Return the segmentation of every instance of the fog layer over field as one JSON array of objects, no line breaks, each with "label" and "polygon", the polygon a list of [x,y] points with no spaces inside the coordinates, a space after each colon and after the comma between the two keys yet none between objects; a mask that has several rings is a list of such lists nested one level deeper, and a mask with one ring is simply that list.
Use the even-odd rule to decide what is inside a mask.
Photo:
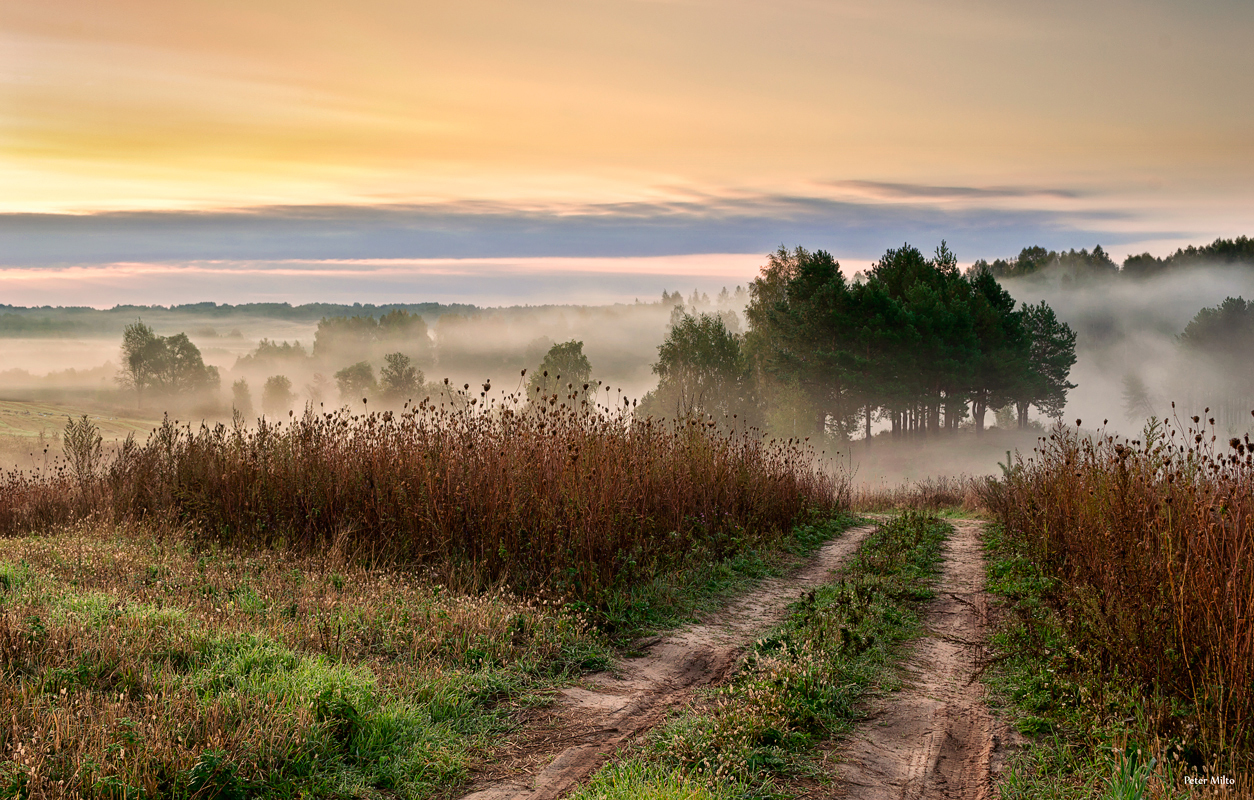
[{"label": "fog layer over field", "polygon": [[[378,371],[386,353],[395,350],[409,356],[428,382],[480,383],[488,378],[504,389],[519,383],[522,369],[536,369],[554,343],[579,340],[592,366],[592,377],[631,397],[639,397],[656,383],[651,370],[679,294],[672,301],[602,306],[565,306],[500,308],[438,307],[411,315],[422,320],[399,337],[372,343],[325,339],[315,347],[319,317],[291,321],[262,313],[218,315],[154,308],[112,314],[115,319],[72,327],[63,326],[60,309],[23,309],[21,315],[37,322],[53,318],[52,328],[46,335],[0,337],[0,394],[47,399],[84,398],[119,406],[135,405],[134,394],[123,392],[118,383],[122,328],[140,318],[162,337],[185,332],[202,354],[205,364],[219,369],[221,403],[228,417],[232,382],[244,378],[259,402],[262,385],[271,376],[284,375],[291,381],[298,408],[310,397],[305,388],[319,378],[333,388],[322,400],[329,406],[361,398],[339,397],[333,382],[335,372],[365,359]],[[736,302],[730,294],[721,302],[704,294],[685,298],[690,310],[729,311]],[[382,316],[386,307],[355,309],[350,306],[327,312],[327,316]],[[282,349],[257,349],[264,340]]]},{"label": "fog layer over field", "polygon": [[[376,320],[399,307],[308,306],[130,308],[101,312],[85,309],[2,309],[5,336],[0,337],[0,399],[64,404],[66,413],[96,413],[145,425],[167,410],[187,418],[230,419],[236,382],[247,383],[253,414],[263,413],[263,386],[274,376],[286,376],[291,385],[288,407],[298,411],[310,400],[330,409],[343,403],[359,404],[363,393],[337,384],[336,373],[364,360],[378,377],[388,353],[403,352],[422,373],[419,397],[447,378],[456,386],[492,380],[495,391],[525,386],[521,370],[536,370],[554,344],[581,341],[594,379],[612,390],[600,396],[612,403],[638,398],[658,386],[652,369],[679,303],[688,312],[719,312],[735,334],[745,331],[744,292],[723,295],[669,295],[662,301],[618,305],[491,308],[429,304],[405,307],[411,321],[400,333],[368,340],[318,330],[322,318],[362,316]],[[1254,298],[1254,271],[1245,266],[1193,266],[1139,278],[1120,273],[1079,278],[1053,269],[1000,281],[1019,304],[1045,302],[1076,331],[1076,357],[1064,418],[1093,429],[1109,419],[1110,428],[1134,436],[1149,415],[1170,416],[1173,399],[1182,418],[1211,407],[1222,431],[1237,435],[1250,427],[1252,360],[1186,347],[1178,338],[1201,309],[1217,307],[1228,297]],[[817,441],[820,448],[863,482],[880,483],[944,474],[996,472],[1008,449],[1026,451],[1051,421],[1032,408],[1033,426],[1021,431],[1010,413],[990,413],[985,435],[967,434],[896,442],[877,436],[874,442]],[[122,327],[141,317],[160,337],[185,333],[219,375],[217,389],[194,398],[154,398],[140,411],[135,395],[118,384]],[[52,407],[36,410],[50,436],[65,416]],[[13,435],[33,435],[32,420],[14,418]],[[887,423],[877,419],[872,430],[882,432]],[[779,429],[775,434],[806,433]]]},{"label": "fog layer over field", "polygon": [[[1169,415],[1174,400],[1181,416],[1199,414],[1209,405],[1213,411],[1226,402],[1247,403],[1239,412],[1243,419],[1230,421],[1234,433],[1247,429],[1254,400],[1231,396],[1254,369],[1254,356],[1244,359],[1244,375],[1233,374],[1231,364],[1186,350],[1177,338],[1201,309],[1220,305],[1228,297],[1254,298],[1254,270],[1244,266],[1209,266],[1170,271],[1146,278],[1117,277],[1077,283],[1050,274],[1003,280],[1003,284],[1019,302],[1047,302],[1077,333],[1077,361],[1069,379],[1078,386],[1069,393],[1065,419],[1073,424],[1078,417],[1090,428],[1109,418],[1111,427],[1126,433],[1138,432],[1148,414]],[[1138,380],[1144,389],[1143,397],[1136,391]]]}]

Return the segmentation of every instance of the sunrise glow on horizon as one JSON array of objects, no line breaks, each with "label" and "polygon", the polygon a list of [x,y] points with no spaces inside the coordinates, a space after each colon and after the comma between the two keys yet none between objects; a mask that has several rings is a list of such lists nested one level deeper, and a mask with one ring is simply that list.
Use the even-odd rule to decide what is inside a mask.
[{"label": "sunrise glow on horizon", "polygon": [[1254,8],[1242,2],[1054,4],[696,0],[413,3],[223,2],[12,0],[0,14],[0,265],[13,269],[191,261],[374,258],[618,258],[763,253],[781,244],[828,248],[844,259],[867,259],[907,238],[928,249],[945,236],[965,260],[1009,255],[1024,245],[1105,247],[1117,256],[1250,232],[1254,198],[1254,110],[1247,101],[1254,57],[1245,43]]}]

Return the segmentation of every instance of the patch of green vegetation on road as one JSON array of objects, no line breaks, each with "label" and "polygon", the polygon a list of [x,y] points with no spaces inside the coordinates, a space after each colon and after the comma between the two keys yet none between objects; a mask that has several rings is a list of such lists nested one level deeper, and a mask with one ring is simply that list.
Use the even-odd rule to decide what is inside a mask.
[{"label": "patch of green vegetation on road", "polygon": [[787,621],[754,644],[730,683],[705,695],[695,708],[662,725],[625,760],[605,770],[576,796],[576,800],[610,800],[647,796],[653,787],[682,787],[684,797],[789,796],[789,781],[820,772],[811,756],[815,745],[847,731],[859,716],[862,702],[871,691],[890,688],[902,643],[920,633],[920,605],[933,597],[931,587],[941,560],[940,549],[951,528],[933,516],[906,511],[871,534],[834,582],[815,589],[791,607]]},{"label": "patch of green vegetation on road", "polygon": [[[1172,798],[1193,796],[1183,781],[1186,767],[1196,754],[1183,739],[1173,742],[1157,740],[1149,731],[1152,715],[1173,712],[1169,703],[1149,695],[1145,689],[1103,676],[1101,667],[1072,643],[1057,609],[1058,583],[1032,557],[1028,548],[994,524],[985,533],[987,591],[1001,599],[1003,613],[991,640],[993,665],[984,675],[994,698],[1007,705],[1012,722],[1028,744],[1014,756],[1000,787],[1002,800],[1078,800],[1082,798]],[[1186,710],[1178,708],[1173,711],[1183,718]]]}]

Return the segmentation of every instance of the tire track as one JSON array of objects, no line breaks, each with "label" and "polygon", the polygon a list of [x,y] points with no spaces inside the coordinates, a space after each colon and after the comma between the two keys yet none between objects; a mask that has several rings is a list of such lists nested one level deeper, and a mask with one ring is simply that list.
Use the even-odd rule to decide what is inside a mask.
[{"label": "tire track", "polygon": [[955,532],[946,545],[944,568],[936,587],[937,597],[924,609],[925,636],[916,643],[903,666],[905,688],[876,702],[869,716],[839,750],[842,795],[863,800],[905,800],[942,798],[957,800],[985,800],[993,795],[993,782],[1007,737],[1006,729],[988,711],[977,671],[989,620],[980,537],[983,524],[972,521],[954,521]]},{"label": "tire track", "polygon": [[688,704],[695,690],[727,677],[747,645],[786,616],[786,606],[808,590],[831,580],[831,573],[842,565],[876,526],[866,525],[847,530],[821,548],[805,566],[788,576],[763,580],[755,589],[734,599],[721,611],[701,623],[679,629],[650,643],[645,656],[621,661],[616,674],[602,673],[588,677],[581,686],[565,689],[552,723],[562,748],[542,766],[524,770],[524,774],[473,788],[463,800],[555,800],[600,767],[618,747],[661,722],[671,708]]}]

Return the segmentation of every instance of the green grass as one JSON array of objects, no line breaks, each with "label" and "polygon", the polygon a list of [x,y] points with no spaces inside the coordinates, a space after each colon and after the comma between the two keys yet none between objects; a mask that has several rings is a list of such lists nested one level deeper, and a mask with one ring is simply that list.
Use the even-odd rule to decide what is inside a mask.
[{"label": "green grass", "polygon": [[[461,594],[421,574],[271,551],[192,546],[185,540],[129,531],[74,530],[51,536],[0,540],[0,715],[12,723],[0,733],[0,748],[24,753],[0,769],[0,795],[46,796],[65,789],[86,798],[384,797],[425,798],[448,794],[494,753],[522,709],[550,702],[556,689],[579,674],[611,665],[614,641],[627,642],[639,631],[675,625],[764,575],[776,574],[857,520],[844,517],[799,527],[785,539],[636,588],[619,616],[599,630],[581,605],[489,593]],[[687,792],[692,782],[653,770],[646,796],[719,797],[723,795]]]},{"label": "green grass", "polygon": [[881,527],[867,539],[836,582],[818,588],[792,606],[787,621],[755,643],[728,686],[709,692],[694,709],[661,725],[628,760],[607,768],[578,796],[579,800],[601,800],[648,796],[656,785],[676,787],[682,797],[787,796],[790,782],[818,771],[811,756],[816,744],[847,731],[858,718],[863,699],[871,692],[893,685],[893,670],[903,642],[919,633],[919,606],[932,597],[930,586],[940,560],[940,548],[950,528],[933,517],[908,512]]},{"label": "green grass", "polygon": [[1013,724],[1027,745],[1013,757],[1000,789],[1003,800],[1078,800],[1082,798],[1171,798],[1192,796],[1182,777],[1201,765],[1186,735],[1165,739],[1150,732],[1164,727],[1164,718],[1185,718],[1187,712],[1142,687],[1121,680],[1069,639],[1059,611],[1060,589],[1056,580],[1029,555],[1029,549],[1009,536],[1001,526],[989,526],[985,537],[987,589],[1001,600],[1002,615],[990,642],[995,664],[984,674],[994,699],[1005,705]]},{"label": "green grass", "polygon": [[583,670],[608,666],[613,653],[607,641],[568,609],[504,595],[461,595],[404,572],[319,563],[278,553],[188,549],[181,543],[137,535],[95,537],[82,531],[58,536],[0,540],[0,712],[8,723],[0,731],[0,749],[10,757],[0,768],[0,796],[112,798],[432,797],[452,790],[498,746],[520,708],[547,702],[555,688]]},{"label": "green grass", "polygon": [[683,769],[665,766],[640,759],[634,759],[611,765],[602,770],[586,785],[570,795],[569,800],[735,800],[743,795],[733,787],[710,783],[698,777],[692,777]]}]

